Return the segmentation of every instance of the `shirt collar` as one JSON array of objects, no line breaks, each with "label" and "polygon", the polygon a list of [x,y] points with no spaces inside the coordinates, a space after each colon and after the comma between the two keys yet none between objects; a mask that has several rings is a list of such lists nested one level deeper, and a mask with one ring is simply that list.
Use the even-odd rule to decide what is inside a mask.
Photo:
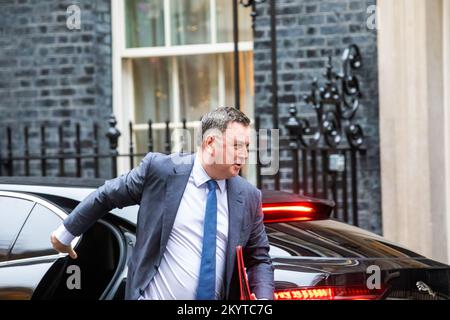
[{"label": "shirt collar", "polygon": [[[192,171],[192,175],[194,180],[194,184],[198,187],[202,186],[204,184],[211,179],[203,167],[201,163],[200,158],[198,154],[196,154]],[[220,191],[222,194],[225,190],[226,185],[226,181],[227,180],[224,179],[220,180],[215,180],[217,183]]]}]

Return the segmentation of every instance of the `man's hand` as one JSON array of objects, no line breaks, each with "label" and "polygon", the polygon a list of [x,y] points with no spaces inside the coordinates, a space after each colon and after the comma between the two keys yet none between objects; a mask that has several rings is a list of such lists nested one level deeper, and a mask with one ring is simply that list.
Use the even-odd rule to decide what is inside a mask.
[{"label": "man's hand", "polygon": [[51,241],[53,248],[57,251],[61,253],[67,253],[73,259],[77,259],[77,255],[71,245],[67,245],[67,246],[60,242],[56,237],[53,232],[51,235]]}]

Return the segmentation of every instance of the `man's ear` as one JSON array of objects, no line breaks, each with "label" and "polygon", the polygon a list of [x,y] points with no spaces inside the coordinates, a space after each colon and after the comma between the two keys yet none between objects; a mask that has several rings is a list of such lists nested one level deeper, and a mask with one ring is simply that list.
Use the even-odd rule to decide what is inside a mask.
[{"label": "man's ear", "polygon": [[214,135],[208,135],[204,140],[204,146],[208,153],[212,156],[214,156],[215,150],[215,139]]}]

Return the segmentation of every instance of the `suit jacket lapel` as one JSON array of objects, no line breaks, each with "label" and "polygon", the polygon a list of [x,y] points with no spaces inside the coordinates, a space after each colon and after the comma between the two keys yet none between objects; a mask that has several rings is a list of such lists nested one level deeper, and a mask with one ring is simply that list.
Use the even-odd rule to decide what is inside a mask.
[{"label": "suit jacket lapel", "polygon": [[165,191],[164,203],[163,220],[161,233],[160,252],[162,253],[167,244],[168,239],[172,229],[184,191],[188,182],[190,174],[192,170],[193,164],[195,158],[194,155],[190,155],[191,158],[189,163],[178,164],[174,165],[173,174],[169,175],[166,182]]},{"label": "suit jacket lapel", "polygon": [[227,181],[228,204],[229,220],[228,245],[226,260],[225,292],[227,296],[231,279],[234,269],[235,260],[236,256],[236,247],[239,241],[244,211],[244,201],[241,188],[237,182],[237,179],[232,178]]}]

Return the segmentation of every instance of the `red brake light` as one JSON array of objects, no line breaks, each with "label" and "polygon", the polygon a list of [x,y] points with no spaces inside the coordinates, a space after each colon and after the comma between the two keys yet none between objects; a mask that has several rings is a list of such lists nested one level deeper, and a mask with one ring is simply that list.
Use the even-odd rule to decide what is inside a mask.
[{"label": "red brake light", "polygon": [[305,206],[297,205],[294,205],[290,206],[272,206],[274,207],[268,206],[264,208],[264,212],[284,211],[287,212],[302,212],[309,213],[313,211],[313,208]]},{"label": "red brake light", "polygon": [[304,202],[300,203],[283,203],[263,204],[262,208],[264,215],[264,223],[288,222],[301,221],[318,220],[325,219],[329,218],[331,212],[331,208],[324,206],[317,205],[312,203]]},{"label": "red brake light", "polygon": [[319,287],[301,288],[278,290],[275,293],[275,300],[376,300],[381,298],[385,291],[385,289],[370,289],[365,286],[356,286],[346,287],[331,286],[327,287]]}]

